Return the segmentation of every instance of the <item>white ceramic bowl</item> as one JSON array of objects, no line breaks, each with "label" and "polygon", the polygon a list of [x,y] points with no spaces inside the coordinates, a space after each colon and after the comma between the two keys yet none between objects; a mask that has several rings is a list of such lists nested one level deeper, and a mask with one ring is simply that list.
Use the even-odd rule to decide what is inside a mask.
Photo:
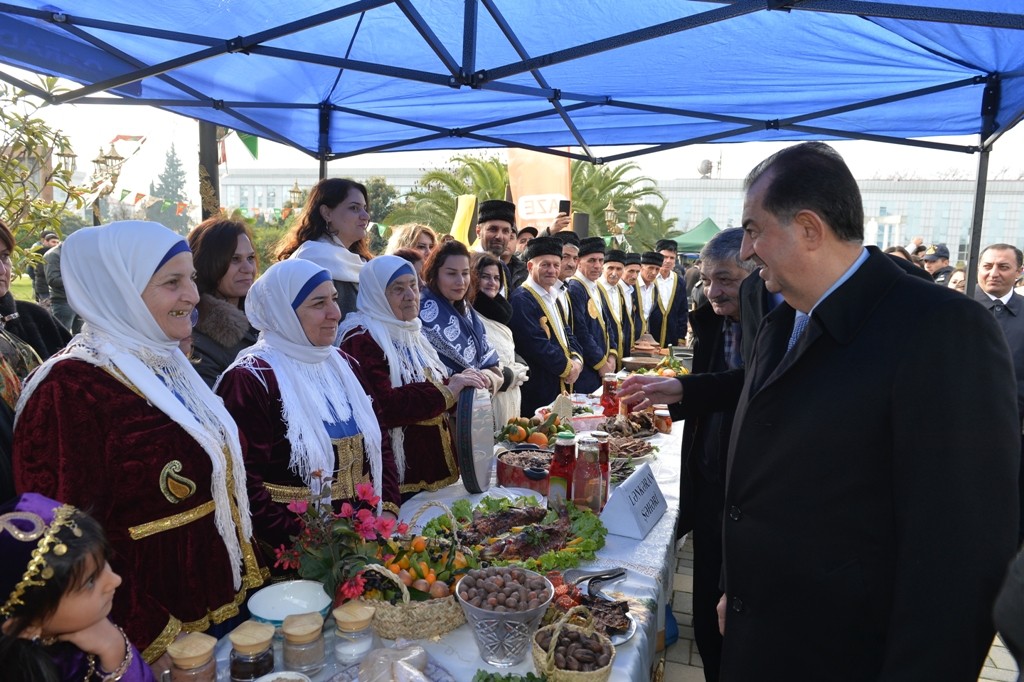
[{"label": "white ceramic bowl", "polygon": [[311,682],[311,678],[304,674],[296,672],[286,671],[281,671],[268,674],[260,677],[254,682]]},{"label": "white ceramic bowl", "polygon": [[279,629],[287,616],[316,612],[326,618],[332,602],[331,597],[326,594],[321,583],[309,580],[295,580],[273,584],[258,591],[251,596],[248,602],[248,607],[254,620],[272,624]]}]

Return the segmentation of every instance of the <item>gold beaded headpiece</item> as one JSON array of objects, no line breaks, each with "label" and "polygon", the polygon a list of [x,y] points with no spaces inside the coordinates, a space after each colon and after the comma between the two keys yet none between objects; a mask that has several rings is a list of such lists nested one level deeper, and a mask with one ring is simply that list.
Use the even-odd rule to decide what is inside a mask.
[{"label": "gold beaded headpiece", "polygon": [[[47,563],[48,555],[63,556],[69,549],[57,536],[63,527],[70,528],[75,537],[81,537],[82,533],[74,519],[77,509],[70,505],[60,504],[37,494],[26,494],[21,497],[15,510],[0,515],[0,546],[5,546],[5,561],[14,560],[9,566],[15,570],[12,574],[4,573],[10,584],[17,576],[17,565],[18,543],[36,543],[29,556],[26,567],[19,580],[10,591],[6,601],[0,609],[0,618],[5,619],[10,617],[19,605],[23,605],[22,597],[28,588],[44,586],[54,575],[54,569]],[[48,521],[39,513],[21,507],[34,508],[48,515],[52,512],[52,520]],[[7,586],[0,582],[0,588]]]}]

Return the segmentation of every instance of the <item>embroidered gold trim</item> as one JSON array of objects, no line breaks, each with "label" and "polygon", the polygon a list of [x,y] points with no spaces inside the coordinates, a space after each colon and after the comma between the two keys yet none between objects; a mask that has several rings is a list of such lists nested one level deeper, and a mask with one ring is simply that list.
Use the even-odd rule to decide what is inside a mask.
[{"label": "embroidered gold trim", "polygon": [[154,521],[145,523],[135,526],[129,527],[129,534],[134,541],[162,532],[186,525],[206,516],[215,511],[215,502],[211,500],[192,509]]},{"label": "embroidered gold trim", "polygon": [[384,502],[382,505],[382,511],[389,511],[395,514],[396,518],[400,512],[400,507],[396,504],[392,502]]},{"label": "embroidered gold trim", "polygon": [[443,421],[437,425],[441,440],[442,448],[446,465],[450,475],[436,481],[428,483],[422,480],[417,482],[403,483],[399,487],[401,493],[405,493],[425,491],[434,491],[448,486],[457,481],[459,477],[459,470],[452,447],[452,439],[447,424]]},{"label": "embroidered gold trim", "polygon": [[[269,569],[260,567],[251,543],[250,539],[242,535],[242,523],[234,496],[228,495],[229,508],[239,541],[246,573],[242,577],[243,593],[246,588],[252,589],[261,586],[269,575]],[[226,483],[229,491],[234,490],[235,485],[231,457],[226,445],[223,449],[226,465]]]},{"label": "embroidered gold trim", "polygon": [[146,663],[151,665],[157,661],[165,652],[167,648],[174,640],[182,630],[182,623],[176,618],[171,616],[162,632],[158,636],[141,654]]},{"label": "embroidered gold trim", "polygon": [[[42,587],[54,574],[53,568],[48,565],[46,555],[52,550],[55,555],[60,556],[67,552],[67,548],[56,535],[65,527],[72,528],[75,535],[79,537],[83,534],[78,528],[73,518],[77,510],[71,505],[63,504],[56,508],[52,522],[47,525],[39,515],[29,512],[14,511],[3,515],[0,519],[6,531],[22,542],[29,542],[38,538],[35,548],[31,551],[30,559],[20,580],[15,586],[0,609],[0,617],[6,618],[12,615],[14,607],[25,604],[21,597],[30,586]],[[21,530],[12,522],[16,520],[33,523],[33,528],[27,532]]]},{"label": "embroidered gold trim", "polygon": [[[335,481],[331,486],[331,495],[333,500],[351,499],[355,497],[355,488],[358,483],[370,480],[369,476],[363,473],[364,456],[363,437],[361,433],[357,435],[331,440],[337,456],[338,469],[335,474]],[[307,486],[289,486],[264,482],[263,486],[270,494],[273,501],[279,503],[288,503],[294,500],[311,501],[311,492]]]},{"label": "embroidered gold trim", "polygon": [[446,414],[442,413],[442,414],[430,419],[420,421],[413,424],[416,426],[438,426],[445,421]]}]

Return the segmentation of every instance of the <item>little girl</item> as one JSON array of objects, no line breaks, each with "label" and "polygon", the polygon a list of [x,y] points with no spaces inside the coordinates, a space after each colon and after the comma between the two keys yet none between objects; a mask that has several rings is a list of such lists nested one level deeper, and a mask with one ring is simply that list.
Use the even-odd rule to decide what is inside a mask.
[{"label": "little girl", "polygon": [[94,519],[77,509],[34,493],[26,493],[0,509],[0,626],[0,666],[5,682],[153,682],[153,673],[120,628],[107,619],[115,590],[122,581],[107,562],[108,547],[102,528]]}]

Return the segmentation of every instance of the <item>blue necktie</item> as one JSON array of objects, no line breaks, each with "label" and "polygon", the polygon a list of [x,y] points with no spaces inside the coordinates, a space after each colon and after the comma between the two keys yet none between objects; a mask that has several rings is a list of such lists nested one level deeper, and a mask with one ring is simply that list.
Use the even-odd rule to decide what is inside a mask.
[{"label": "blue necktie", "polygon": [[803,312],[797,311],[795,317],[793,330],[787,346],[787,353],[792,349],[808,325],[809,319],[809,315]]}]

